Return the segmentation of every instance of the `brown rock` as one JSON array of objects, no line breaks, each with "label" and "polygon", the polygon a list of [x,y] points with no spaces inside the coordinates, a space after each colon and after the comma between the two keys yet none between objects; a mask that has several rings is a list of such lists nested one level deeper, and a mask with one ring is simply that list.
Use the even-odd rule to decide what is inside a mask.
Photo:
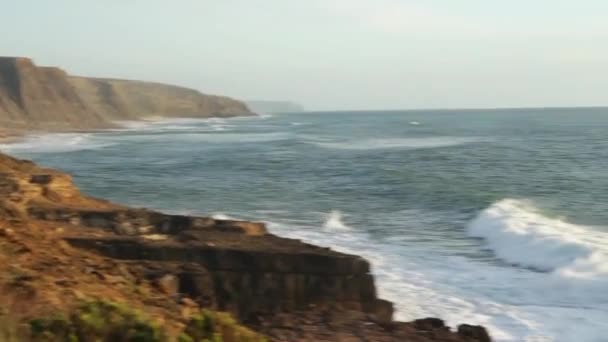
[{"label": "brown rock", "polygon": [[179,291],[179,279],[175,276],[170,274],[166,274],[155,280],[155,284],[161,291],[170,296],[176,296]]}]

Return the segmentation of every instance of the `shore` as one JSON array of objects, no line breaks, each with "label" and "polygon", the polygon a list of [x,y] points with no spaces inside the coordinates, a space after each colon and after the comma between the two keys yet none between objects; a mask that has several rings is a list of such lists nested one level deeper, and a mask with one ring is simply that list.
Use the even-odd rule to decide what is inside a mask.
[{"label": "shore", "polygon": [[133,208],[82,195],[72,182],[69,175],[0,154],[1,181],[9,186],[0,188],[7,201],[0,203],[0,243],[10,246],[7,250],[19,251],[16,256],[0,255],[0,259],[11,259],[11,263],[2,263],[3,273],[10,274],[15,266],[29,276],[12,285],[12,294],[37,293],[32,297],[20,297],[22,302],[27,302],[31,314],[69,310],[85,297],[119,300],[157,316],[172,331],[177,332],[191,314],[203,308],[230,312],[238,321],[276,341],[474,341],[485,342],[491,340],[483,327],[462,325],[452,332],[440,319],[430,318],[407,323],[393,321],[393,304],[377,297],[375,284],[368,261],[358,256],[346,254],[270,234],[262,223],[180,215],[169,215],[149,210]]}]

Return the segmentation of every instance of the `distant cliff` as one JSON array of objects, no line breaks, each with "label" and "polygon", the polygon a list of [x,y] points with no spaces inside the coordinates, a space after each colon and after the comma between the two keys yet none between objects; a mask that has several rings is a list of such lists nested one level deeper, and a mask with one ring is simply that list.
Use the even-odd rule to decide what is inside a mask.
[{"label": "distant cliff", "polygon": [[285,101],[247,101],[247,105],[254,111],[258,113],[280,113],[303,112],[304,108],[299,104],[293,102]]},{"label": "distant cliff", "polygon": [[59,68],[36,66],[31,59],[16,57],[0,57],[0,127],[14,129],[36,129],[53,130],[76,129],[105,128],[113,126],[112,120],[136,119],[148,116],[191,117],[226,117],[253,114],[243,102],[226,97],[207,95],[191,89],[157,83],[71,76]]}]

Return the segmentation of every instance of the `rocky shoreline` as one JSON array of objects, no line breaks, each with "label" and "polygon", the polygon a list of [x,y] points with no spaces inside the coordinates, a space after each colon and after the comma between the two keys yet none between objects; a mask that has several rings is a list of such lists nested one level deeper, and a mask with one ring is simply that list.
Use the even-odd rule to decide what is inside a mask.
[{"label": "rocky shoreline", "polygon": [[393,321],[393,303],[378,298],[369,263],[365,259],[270,234],[262,223],[165,214],[145,209],[137,209],[82,195],[73,184],[70,176],[58,171],[39,167],[32,163],[0,154],[0,243],[11,255],[0,255],[10,261],[3,266],[2,273],[11,272],[13,268],[25,269],[29,276],[16,283],[2,283],[4,291],[28,303],[31,310],[43,312],[65,309],[83,297],[108,297],[121,300],[152,313],[169,327],[183,326],[186,313],[196,308],[229,312],[243,324],[275,341],[491,341],[484,327],[461,325],[453,332],[438,319],[429,318],[406,323]]}]

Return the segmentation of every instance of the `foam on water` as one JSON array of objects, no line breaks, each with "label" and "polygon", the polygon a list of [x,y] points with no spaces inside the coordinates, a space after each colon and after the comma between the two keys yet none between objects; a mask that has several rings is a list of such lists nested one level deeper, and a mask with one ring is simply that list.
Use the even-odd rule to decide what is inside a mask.
[{"label": "foam on water", "polygon": [[471,236],[484,238],[489,248],[500,258],[508,262],[550,272],[566,277],[608,281],[608,234],[604,232],[588,227],[572,224],[559,219],[548,218],[540,214],[534,206],[525,201],[510,199],[505,199],[494,204],[482,212],[469,225],[468,232]]},{"label": "foam on water", "polygon": [[214,219],[219,220],[238,220],[238,219],[231,216],[227,215],[223,213],[214,213],[210,216]]},{"label": "foam on water", "polygon": [[[401,320],[409,320],[430,316],[441,317],[453,326],[464,322],[483,325],[489,328],[495,341],[530,342],[545,341],[568,342],[572,341],[599,342],[608,332],[605,308],[608,304],[608,299],[605,295],[605,284],[579,278],[564,277],[562,273],[546,273],[472,260],[465,257],[452,256],[446,257],[415,245],[405,245],[385,240],[372,239],[365,230],[349,229],[347,234],[337,234],[344,225],[339,212],[333,211],[321,221],[286,220],[277,218],[267,222],[270,230],[277,234],[333,248],[343,252],[360,255],[369,260],[376,278],[380,296],[394,302],[396,306],[396,317]],[[470,226],[480,224],[477,218]],[[588,234],[593,231],[581,231]],[[264,216],[274,216],[270,213]]]},{"label": "foam on water", "polygon": [[344,223],[342,219],[343,215],[340,211],[336,210],[332,210],[329,214],[326,215],[326,219],[324,225],[324,229],[331,231],[348,231],[352,229]]},{"label": "foam on water", "polygon": [[211,130],[217,130],[216,127],[222,127],[222,131],[227,127],[222,125],[227,120],[220,118],[172,118],[154,117],[141,120],[130,120],[116,121],[115,123],[122,127],[113,131],[173,131],[186,130],[203,129],[207,127]]},{"label": "foam on water", "polygon": [[474,143],[484,141],[484,139],[477,137],[453,137],[445,136],[443,137],[406,138],[383,138],[354,140],[334,142],[320,141],[309,141],[312,143],[323,148],[333,149],[356,150],[396,149],[422,149],[446,147]]},{"label": "foam on water", "polygon": [[113,145],[114,143],[101,140],[93,134],[64,133],[60,134],[53,134],[33,135],[16,142],[8,144],[0,144],[0,151],[11,153],[58,153],[100,149]]}]

